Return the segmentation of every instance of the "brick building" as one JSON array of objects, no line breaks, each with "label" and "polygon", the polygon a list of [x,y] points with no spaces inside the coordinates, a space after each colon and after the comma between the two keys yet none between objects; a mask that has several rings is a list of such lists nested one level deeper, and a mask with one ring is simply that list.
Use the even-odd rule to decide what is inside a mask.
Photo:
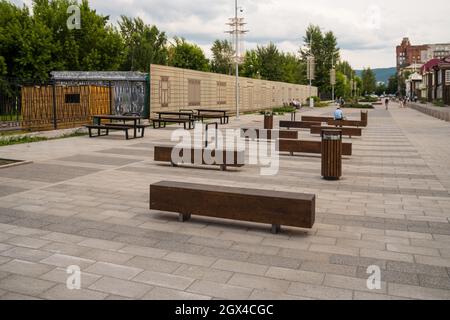
[{"label": "brick building", "polygon": [[399,72],[405,68],[414,64],[422,65],[435,58],[441,59],[450,55],[450,43],[432,44],[412,45],[409,38],[404,38],[399,46],[397,46],[396,51],[397,71]]}]

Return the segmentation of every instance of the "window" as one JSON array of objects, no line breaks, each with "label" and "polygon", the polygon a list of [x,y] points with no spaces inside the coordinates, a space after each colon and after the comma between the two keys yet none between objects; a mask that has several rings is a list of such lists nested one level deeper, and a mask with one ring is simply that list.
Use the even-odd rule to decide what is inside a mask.
[{"label": "window", "polygon": [[448,70],[446,70],[445,73],[445,83],[448,85],[450,85],[450,69]]},{"label": "window", "polygon": [[170,88],[169,77],[161,77],[161,79],[159,85],[159,98],[161,106],[162,107],[168,107],[170,102]]},{"label": "window", "polygon": [[188,82],[188,105],[191,106],[200,106],[201,104],[201,91],[200,89],[201,85],[201,81],[199,80],[189,79]]},{"label": "window", "polygon": [[217,82],[217,104],[220,105],[225,105],[226,103],[226,89],[227,83],[225,82]]},{"label": "window", "polygon": [[79,104],[80,102],[80,94],[65,94],[65,103],[68,104]]}]

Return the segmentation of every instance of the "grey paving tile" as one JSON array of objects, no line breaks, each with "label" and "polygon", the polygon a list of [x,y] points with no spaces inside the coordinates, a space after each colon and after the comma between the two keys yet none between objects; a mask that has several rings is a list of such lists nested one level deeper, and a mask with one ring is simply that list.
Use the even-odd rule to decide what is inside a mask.
[{"label": "grey paving tile", "polygon": [[146,293],[150,291],[153,287],[142,283],[138,283],[130,281],[112,278],[104,277],[99,280],[90,286],[89,285],[89,289],[106,293],[125,297],[135,299],[139,299],[143,297]]},{"label": "grey paving tile", "polygon": [[0,280],[0,289],[2,289],[16,293],[31,296],[37,296],[47,290],[56,285],[56,283],[48,281],[42,280],[37,279],[33,277],[28,277],[20,275],[12,275],[8,277]]},{"label": "grey paving tile", "polygon": [[64,285],[57,285],[39,296],[44,299],[51,300],[104,300],[108,295],[108,294],[90,290],[81,288],[80,290],[70,290]]}]

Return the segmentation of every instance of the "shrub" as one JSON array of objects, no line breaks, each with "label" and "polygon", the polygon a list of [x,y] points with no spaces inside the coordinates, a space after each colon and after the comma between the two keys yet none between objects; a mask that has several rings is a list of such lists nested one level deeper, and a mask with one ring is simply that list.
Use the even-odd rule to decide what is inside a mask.
[{"label": "shrub", "polygon": [[435,106],[440,107],[445,107],[445,105],[442,99],[436,99],[438,100],[434,100],[433,103]]},{"label": "shrub", "polygon": [[348,103],[350,104],[345,104],[344,107],[345,108],[364,109],[374,109],[373,105],[365,104],[360,104],[352,103]]}]

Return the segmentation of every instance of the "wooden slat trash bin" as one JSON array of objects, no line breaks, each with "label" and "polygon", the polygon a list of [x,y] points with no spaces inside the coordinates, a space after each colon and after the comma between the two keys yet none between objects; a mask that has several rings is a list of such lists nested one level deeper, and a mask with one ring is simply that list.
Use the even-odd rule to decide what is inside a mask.
[{"label": "wooden slat trash bin", "polygon": [[339,180],[342,175],[342,134],[341,130],[322,130],[322,170],[321,169],[322,177],[326,180]]},{"label": "wooden slat trash bin", "polygon": [[157,210],[178,213],[180,222],[188,221],[193,215],[270,224],[273,233],[277,233],[281,230],[281,226],[287,226],[311,229],[315,222],[315,203],[316,195],[308,194],[244,188],[228,187],[217,185],[206,185],[168,181],[163,181],[150,185],[150,210]]}]

